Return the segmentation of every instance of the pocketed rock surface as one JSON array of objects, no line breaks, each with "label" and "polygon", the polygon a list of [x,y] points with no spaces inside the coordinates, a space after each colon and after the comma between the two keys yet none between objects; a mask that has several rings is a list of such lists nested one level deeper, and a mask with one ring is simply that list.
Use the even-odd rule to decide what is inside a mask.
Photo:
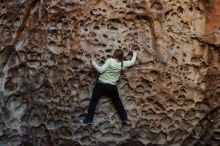
[{"label": "pocketed rock surface", "polygon": [[[111,146],[149,146],[153,145],[168,146],[216,146],[220,144],[220,21],[220,0],[215,0],[16,0],[0,0],[0,116],[0,146]],[[89,126],[81,125],[80,120],[84,118],[98,73],[91,67],[91,55],[95,54],[96,61],[101,65],[106,59],[110,57],[117,48],[124,49],[127,61],[132,58],[128,50],[135,50],[138,54],[137,60],[134,66],[124,71],[118,84],[120,95],[131,123],[130,125],[122,125],[110,98],[104,95],[98,102],[94,119],[96,125]]]}]

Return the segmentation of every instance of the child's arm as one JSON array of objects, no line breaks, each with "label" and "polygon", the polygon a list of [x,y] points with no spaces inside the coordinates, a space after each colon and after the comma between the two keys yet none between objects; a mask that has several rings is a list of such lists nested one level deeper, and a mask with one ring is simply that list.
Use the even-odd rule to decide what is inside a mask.
[{"label": "child's arm", "polygon": [[134,65],[134,64],[136,60],[137,54],[134,50],[133,52],[133,55],[131,60],[127,61],[123,61],[123,66],[125,67],[129,67],[133,65]]},{"label": "child's arm", "polygon": [[100,66],[96,64],[96,63],[92,58],[92,63],[93,67],[100,73],[104,73],[102,72],[106,71],[107,67],[108,69],[109,63],[110,60],[108,58],[106,61],[100,68]]}]

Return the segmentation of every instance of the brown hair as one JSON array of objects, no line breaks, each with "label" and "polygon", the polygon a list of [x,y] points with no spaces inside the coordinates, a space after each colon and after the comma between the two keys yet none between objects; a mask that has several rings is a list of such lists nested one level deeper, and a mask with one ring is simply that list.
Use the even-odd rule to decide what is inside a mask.
[{"label": "brown hair", "polygon": [[121,63],[123,61],[124,57],[124,55],[123,50],[119,49],[117,49],[114,51],[113,58],[118,59]]},{"label": "brown hair", "polygon": [[119,49],[117,49],[114,51],[113,58],[118,59],[121,63],[121,67],[120,74],[122,74],[123,63],[124,55],[123,50]]}]

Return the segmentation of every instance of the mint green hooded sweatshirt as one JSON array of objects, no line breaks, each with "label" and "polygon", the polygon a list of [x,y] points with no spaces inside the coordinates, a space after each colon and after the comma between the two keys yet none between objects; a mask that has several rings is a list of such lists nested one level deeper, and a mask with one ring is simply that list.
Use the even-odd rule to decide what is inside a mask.
[{"label": "mint green hooded sweatshirt", "polygon": [[92,60],[92,64],[95,69],[100,73],[101,73],[99,77],[99,80],[103,82],[113,84],[111,85],[116,85],[116,83],[118,80],[120,75],[121,69],[121,68],[124,69],[133,65],[134,65],[135,61],[136,61],[137,53],[133,51],[133,55],[131,60],[127,61],[123,61],[123,67],[121,67],[121,62],[117,62],[114,58],[110,58],[106,60],[106,61],[100,68],[99,64],[98,66],[94,60]]}]

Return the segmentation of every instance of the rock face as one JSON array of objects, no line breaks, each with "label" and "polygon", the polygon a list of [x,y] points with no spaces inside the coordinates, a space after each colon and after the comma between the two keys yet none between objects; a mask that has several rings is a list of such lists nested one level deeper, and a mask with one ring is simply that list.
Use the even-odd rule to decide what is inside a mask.
[{"label": "rock face", "polygon": [[[19,0],[15,1],[9,0],[1,0],[0,7],[0,109],[0,145],[39,146],[79,146],[83,145],[94,146],[141,146],[145,145],[190,146],[205,146],[209,145],[216,146],[220,144],[220,23],[220,0],[214,0]],[[102,64],[105,59],[111,56],[116,48],[124,49],[127,59],[131,58],[130,50],[136,49],[138,56],[135,66],[124,71],[118,85],[121,98],[132,124],[122,126],[115,109],[109,97],[103,96],[99,101],[96,109],[95,120],[96,125],[90,126],[84,126],[78,121],[85,116],[94,84],[98,76],[97,72],[91,67],[91,54],[96,54],[96,61]]]}]

